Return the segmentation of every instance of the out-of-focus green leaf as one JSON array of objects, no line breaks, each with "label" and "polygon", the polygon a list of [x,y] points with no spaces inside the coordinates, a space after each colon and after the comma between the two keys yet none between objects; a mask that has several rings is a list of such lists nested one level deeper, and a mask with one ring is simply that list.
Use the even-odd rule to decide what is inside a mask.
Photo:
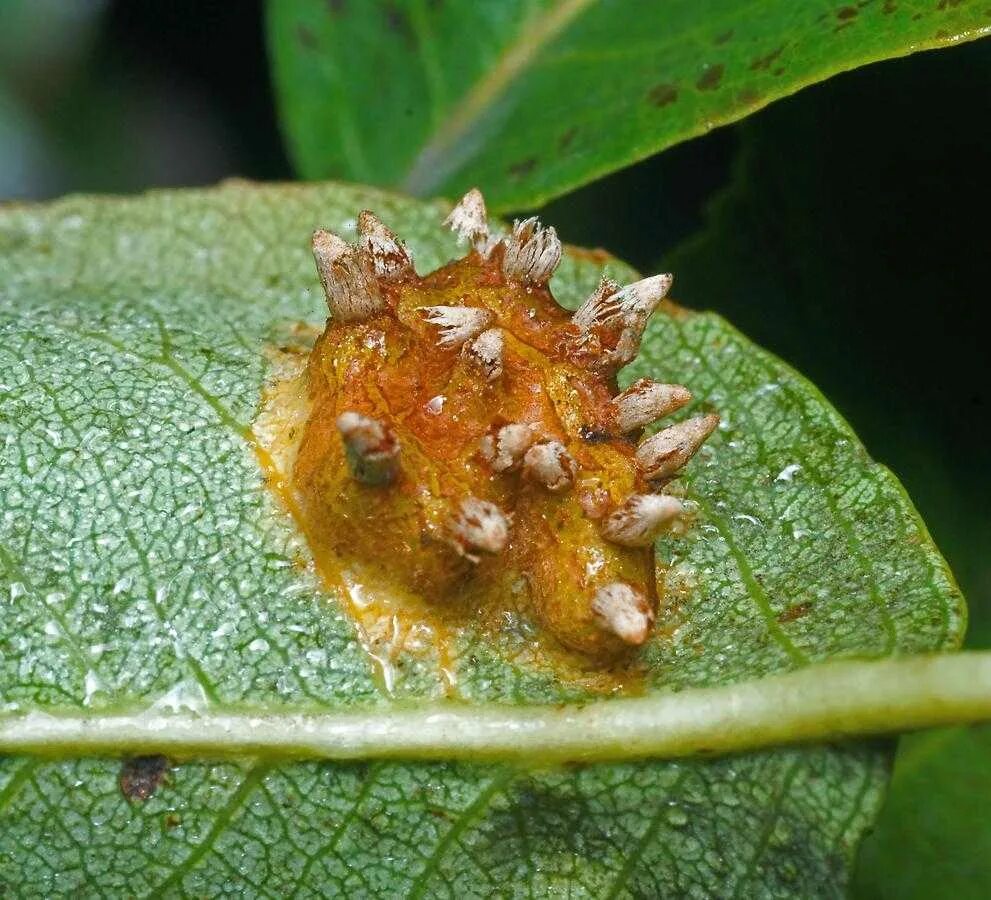
[{"label": "out-of-focus green leaf", "polygon": [[300,173],[306,178],[339,177],[398,187],[417,195],[456,194],[473,185],[481,186],[497,210],[532,206],[671,145],[743,117],[770,102],[841,71],[882,59],[972,39],[991,30],[991,11],[984,0],[764,0],[664,0],[504,0],[464,3],[395,0],[385,3],[361,3],[344,0],[270,0],[269,40],[286,138]]},{"label": "out-of-focus green leaf", "polygon": [[0,7],[0,75],[7,79],[52,78],[53,74],[76,65],[93,39],[101,15],[107,4],[107,0],[83,0],[67,3],[62,0],[5,0]]},{"label": "out-of-focus green leaf", "polygon": [[944,897],[956,900],[980,900],[987,897],[991,879],[991,830],[988,826],[988,799],[991,795],[991,728],[979,727],[935,731],[902,739],[897,759],[895,773],[875,832],[865,840],[856,868],[853,896],[867,900],[933,900]]}]

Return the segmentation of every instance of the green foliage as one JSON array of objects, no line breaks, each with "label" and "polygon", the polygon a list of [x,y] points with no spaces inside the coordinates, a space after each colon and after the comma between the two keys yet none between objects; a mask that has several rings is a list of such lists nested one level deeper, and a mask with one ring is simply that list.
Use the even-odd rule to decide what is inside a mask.
[{"label": "green foliage", "polygon": [[[328,595],[305,566],[306,547],[266,490],[251,445],[268,346],[291,338],[291,325],[324,317],[306,238],[317,223],[347,233],[358,208],[371,206],[408,239],[424,272],[456,252],[438,226],[442,210],[359,187],[259,188],[241,186],[120,201],[80,199],[0,212],[0,721],[43,710],[89,719],[136,707],[213,714],[382,710],[444,695],[438,660],[428,653],[400,653],[391,693],[363,649],[337,595]],[[840,896],[849,885],[856,846],[878,817],[891,746],[862,742],[705,759],[524,769],[483,762],[283,763],[267,756],[221,763],[209,758],[172,767],[147,800],[122,796],[120,761],[0,757],[0,895],[359,895]],[[991,8],[977,0],[758,1],[506,0],[490,3],[271,0],[269,38],[285,133],[303,176],[340,176],[428,195],[480,184],[496,210],[534,205],[848,68],[988,33]],[[661,542],[670,593],[657,636],[645,650],[648,693],[726,684],[838,657],[881,657],[958,646],[965,616],[958,590],[897,482],[869,458],[848,427],[810,384],[713,315],[659,315],[627,380],[642,375],[685,381],[725,425],[682,480],[700,515],[688,538]],[[946,389],[974,381],[965,359],[951,368],[918,351],[934,374],[922,391],[903,373],[906,402],[878,412],[862,385],[899,376],[873,353],[862,310],[836,301],[852,282],[890,320],[885,298],[946,295],[945,281],[983,285],[979,248],[967,273],[924,265],[955,232],[941,206],[921,206],[913,182],[941,180],[944,195],[977,196],[934,159],[968,160],[970,111],[945,112],[960,83],[986,84],[987,65],[959,65],[904,83],[904,125],[883,144],[872,114],[885,100],[860,87],[770,112],[744,131],[734,183],[717,202],[709,227],[666,258],[682,299],[711,305],[821,378],[841,364],[851,375],[828,393],[864,427],[869,446],[883,450],[887,432],[905,436]],[[982,896],[990,878],[984,811],[988,730],[957,730],[914,736],[903,744],[888,802],[851,883],[858,896]],[[966,416],[963,435],[934,433],[894,456],[908,473],[948,547],[980,590],[982,522],[962,516],[954,492],[985,468]],[[462,634],[454,659],[459,691],[470,707],[592,699],[519,653],[528,633],[516,622],[501,635]],[[554,279],[557,296],[574,305],[594,284],[602,264],[573,256]],[[889,265],[892,227],[920,260],[920,271]],[[37,43],[0,40],[17,64],[37,58]],[[613,205],[656,248],[656,230]],[[981,638],[991,617],[978,607]]]},{"label": "green foliage", "polygon": [[[284,340],[294,322],[320,322],[325,312],[306,241],[317,224],[348,233],[357,209],[371,207],[408,240],[423,272],[452,256],[455,245],[439,226],[442,210],[362,188],[229,186],[213,191],[154,194],[131,200],[76,199],[0,212],[0,253],[3,257],[0,365],[6,387],[0,417],[0,595],[6,598],[0,636],[0,677],[6,714],[45,710],[108,712],[148,704],[199,711],[381,708],[443,692],[436,660],[409,652],[399,656],[392,694],[384,690],[339,602],[295,563],[306,549],[264,487],[249,431],[265,374],[264,345]],[[143,803],[122,798],[114,761],[6,759],[0,765],[0,885],[31,886],[39,893],[210,895],[233,892],[447,895],[500,890],[614,896],[754,893],[839,895],[846,883],[855,845],[877,812],[889,759],[884,745],[854,744],[756,753],[720,761],[649,762],[528,771],[481,763],[183,764]],[[871,461],[850,430],[812,386],[712,314],[658,315],[628,376],[681,379],[724,416],[725,426],[682,479],[701,514],[689,538],[662,542],[672,595],[658,635],[646,649],[649,691],[721,684],[839,656],[877,656],[955,647],[963,627],[963,601],[895,478]],[[556,702],[590,696],[519,657],[519,629],[491,639],[467,632],[455,653],[459,691],[469,703]],[[596,283],[601,264],[574,256],[555,277],[556,294],[572,306]]]},{"label": "green foliage", "polygon": [[[833,81],[774,107],[736,128],[736,154],[730,181],[708,206],[705,226],[672,250],[655,254],[649,263],[677,273],[676,292],[719,310],[756,341],[772,348],[806,372],[854,424],[869,450],[898,472],[965,588],[971,613],[968,645],[987,646],[991,632],[991,561],[983,550],[991,535],[984,510],[991,499],[984,449],[991,427],[979,411],[986,398],[986,366],[980,306],[973,302],[985,285],[984,233],[971,223],[982,216],[991,197],[981,173],[991,129],[973,120],[972,111],[991,102],[991,44],[984,42],[949,53],[896,62]],[[925,110],[926,127],[919,129],[919,110]],[[829,140],[821,140],[824,122],[829,122]]]},{"label": "green foliage", "polygon": [[[677,274],[683,295],[705,299],[761,343],[769,344],[813,376],[855,424],[871,452],[889,462],[905,482],[966,590],[970,609],[969,646],[987,646],[991,629],[991,563],[987,554],[989,485],[984,452],[990,430],[980,410],[986,370],[981,313],[974,303],[986,280],[983,262],[985,236],[971,224],[982,216],[989,197],[982,180],[987,128],[972,119],[972,110],[987,104],[991,60],[987,44],[840,79],[775,108],[739,128],[739,151],[731,183],[712,204],[707,227],[662,260]],[[895,766],[888,809],[864,844],[856,885],[858,897],[913,896],[948,896],[984,895],[991,876],[980,869],[991,834],[985,818],[954,814],[964,791],[991,760],[986,739],[961,732],[952,737],[925,735],[908,738]],[[918,110],[927,110],[927,128],[918,129]],[[829,121],[830,140],[821,141],[822,123]]]},{"label": "green foliage", "polygon": [[873,61],[975,38],[991,29],[987,3],[926,0],[804,0],[634,2],[630,0],[503,0],[497,3],[429,3],[424,0],[373,3],[273,0],[268,4],[270,47],[285,133],[299,172],[306,178],[336,177],[396,187],[416,195],[458,194],[474,184],[482,187],[496,210],[532,206],[667,147],[742,117],[811,83]]},{"label": "green foliage", "polygon": [[991,774],[987,765],[991,754],[991,730],[986,726],[935,731],[903,738],[899,751],[894,778],[875,833],[865,842],[856,868],[855,895],[859,898],[890,898],[928,900],[945,897],[955,900],[977,900],[986,896],[991,879],[991,833],[987,820],[987,799],[991,793]]}]

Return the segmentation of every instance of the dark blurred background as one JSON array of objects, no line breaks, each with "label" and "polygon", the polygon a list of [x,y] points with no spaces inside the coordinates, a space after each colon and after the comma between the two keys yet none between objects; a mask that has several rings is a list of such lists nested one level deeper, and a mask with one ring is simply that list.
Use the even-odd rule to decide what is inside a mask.
[{"label": "dark blurred background", "polygon": [[207,185],[234,173],[258,179],[290,178],[291,172],[281,146],[268,81],[261,2],[197,2],[193,0],[149,0],[145,2],[94,0],[0,0],[0,198],[47,198],[71,191],[130,192],[152,186]]},{"label": "dark blurred background", "polygon": [[[991,445],[988,332],[991,184],[991,40],[878,64],[806,90],[741,123],[688,143],[552,203],[545,213],[569,242],[603,246],[646,271],[667,267],[677,272],[676,298],[690,307],[718,309],[745,332],[807,374],[850,420],[874,456],[899,474],[952,566],[971,604],[970,646],[991,646]],[[293,177],[281,143],[268,75],[261,2],[206,2],[200,0],[0,0],[0,200],[35,200],[77,191],[132,192],[155,186],[208,185],[231,175],[269,180]]]}]

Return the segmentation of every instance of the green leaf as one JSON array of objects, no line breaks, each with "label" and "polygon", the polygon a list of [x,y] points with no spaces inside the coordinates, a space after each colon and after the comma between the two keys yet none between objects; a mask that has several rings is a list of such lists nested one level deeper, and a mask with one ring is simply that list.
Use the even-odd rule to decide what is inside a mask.
[{"label": "green leaf", "polygon": [[882,59],[977,38],[991,31],[991,11],[978,0],[811,0],[798,4],[790,0],[639,3],[625,0],[506,0],[496,3],[429,3],[424,0],[398,0],[384,4],[291,0],[269,2],[269,42],[285,134],[299,173],[306,178],[342,177],[396,187],[417,195],[456,194],[480,185],[496,210],[530,207],[679,142],[741,118],[775,100],[842,71]]},{"label": "green leaf", "polygon": [[964,900],[983,898],[991,881],[991,830],[987,826],[987,798],[991,792],[991,773],[987,764],[991,754],[991,729],[985,727],[940,730],[904,738],[899,749],[895,773],[877,831],[865,841],[856,869],[855,896],[865,898],[954,898]]},{"label": "green leaf", "polygon": [[[712,204],[707,228],[665,259],[687,295],[704,297],[752,335],[815,375],[832,400],[848,413],[871,451],[891,463],[910,489],[967,593],[970,609],[969,646],[987,646],[991,622],[991,563],[986,550],[991,533],[986,512],[991,495],[984,450],[990,431],[984,418],[972,414],[987,393],[981,329],[974,329],[972,298],[984,290],[983,246],[970,224],[987,206],[988,194],[976,188],[973,174],[984,164],[983,144],[974,142],[970,110],[986,101],[991,69],[991,45],[985,42],[945,53],[920,57],[834,81],[781,104],[739,127],[740,153],[730,186]],[[902,739],[887,802],[874,831],[863,843],[853,888],[857,897],[966,897],[987,894],[991,820],[979,814],[991,753],[987,730],[936,732]],[[938,109],[938,124],[920,133],[914,119],[917,109]],[[927,311],[936,302],[942,327],[933,330]],[[833,128],[829,141],[820,140],[823,120]],[[915,178],[922,167],[932,175],[922,183]],[[803,147],[802,153],[782,152],[787,145]],[[923,347],[926,370],[917,365]]]},{"label": "green leaf", "polygon": [[[983,141],[975,141],[971,110],[988,102],[991,79],[991,42],[980,42],[944,53],[923,55],[830,82],[780,104],[735,128],[737,155],[729,185],[709,204],[706,227],[669,253],[648,256],[649,266],[677,272],[676,290],[716,308],[752,338],[796,364],[818,384],[854,426],[872,454],[890,464],[905,483],[964,588],[970,606],[969,646],[991,646],[991,526],[986,513],[991,491],[984,445],[991,437],[988,419],[973,412],[991,400],[973,299],[985,289],[982,235],[969,224],[991,203],[991,192],[973,175],[984,163]],[[919,130],[917,110],[938,109],[932,128]],[[933,329],[927,312],[934,297],[943,311],[940,328]],[[929,378],[917,365],[921,352],[939,379]],[[821,140],[823,121],[832,125],[830,140]],[[801,153],[782,152],[790,144],[804,148]]]},{"label": "green leaf", "polygon": [[[0,719],[5,730],[63,716],[98,733],[101,719],[140,710],[214,728],[224,717],[377,715],[444,696],[445,678],[430,650],[397,652],[388,691],[337,595],[324,593],[306,564],[306,547],[264,485],[251,430],[266,372],[265,347],[291,339],[296,322],[321,322],[325,312],[307,243],[316,224],[348,233],[357,210],[370,206],[408,240],[422,272],[456,252],[439,225],[443,209],[352,186],[260,187],[234,183],[213,191],[163,192],[132,199],[78,198],[0,211],[0,603]],[[498,892],[608,896],[709,894],[838,895],[844,891],[855,846],[877,812],[889,762],[888,745],[867,742],[762,751],[718,760],[619,762],[534,769],[476,760],[285,762],[277,747],[240,747],[238,761],[183,761],[144,802],[122,797],[114,760],[11,755],[0,762],[0,884],[45,895],[367,894],[425,896]],[[669,597],[658,633],[644,650],[646,697],[662,700],[673,687],[691,711],[695,688],[729,685],[831,658],[878,657],[956,647],[965,610],[949,573],[894,477],[870,460],[845,423],[807,382],[714,316],[677,312],[656,316],[630,378],[645,374],[682,380],[723,414],[724,427],[681,481],[702,509],[688,538],[661,542]],[[561,681],[519,652],[527,637],[515,628],[492,638],[464,630],[453,659],[463,715],[491,715],[507,705],[591,701],[593,692]],[[573,306],[597,282],[603,262],[581,253],[563,263],[553,286]],[[306,740],[287,728],[283,748],[292,753]],[[153,750],[155,735],[120,750]],[[631,277],[625,266],[606,262],[613,275]],[[223,758],[223,737],[209,745]]]}]

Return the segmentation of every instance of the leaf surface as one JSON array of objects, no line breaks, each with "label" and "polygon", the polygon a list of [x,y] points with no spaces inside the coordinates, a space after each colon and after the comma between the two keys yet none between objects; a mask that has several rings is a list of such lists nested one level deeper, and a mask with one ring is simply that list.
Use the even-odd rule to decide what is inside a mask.
[{"label": "leaf surface", "polygon": [[[832,82],[779,105],[739,128],[740,151],[731,184],[711,203],[707,228],[663,260],[678,274],[683,291],[706,298],[755,337],[815,375],[834,403],[845,410],[872,451],[892,463],[911,491],[967,593],[969,604],[968,646],[987,646],[991,618],[991,566],[987,509],[991,497],[984,448],[991,431],[983,417],[969,414],[987,387],[982,329],[974,328],[972,299],[985,285],[982,238],[969,225],[991,198],[974,174],[984,162],[983,141],[975,142],[969,110],[987,100],[991,73],[991,46],[984,42],[947,53],[908,60]],[[987,794],[984,775],[991,762],[991,742],[986,728],[934,732],[902,738],[885,809],[861,850],[853,891],[856,897],[970,897],[987,891],[991,822],[978,812]],[[913,119],[918,108],[939,109],[936,127],[920,135]],[[908,191],[900,190],[924,166],[934,177]],[[928,309],[938,306],[946,330],[933,328]],[[836,128],[829,141],[817,140],[826,119]],[[936,216],[947,225],[936,233],[930,226]],[[928,362],[924,371],[917,364],[921,347]],[[947,397],[946,385],[967,386]]]},{"label": "leaf surface", "polygon": [[882,59],[973,39],[991,31],[991,11],[978,0],[808,0],[799,4],[788,0],[668,0],[662,4],[623,0],[502,0],[496,3],[429,3],[424,0],[398,0],[386,4],[280,0],[269,3],[269,41],[285,136],[299,172],[306,178],[340,177],[397,187],[416,195],[459,194],[477,183],[498,211],[532,206],[662,149],[748,115],[772,101],[842,71]]},{"label": "leaf surface", "polygon": [[[443,667],[428,653],[396,650],[388,680],[355,629],[342,594],[323,590],[308,566],[304,543],[265,487],[252,432],[271,347],[289,339],[299,321],[320,324],[325,313],[307,242],[314,225],[349,233],[357,210],[369,206],[409,241],[422,273],[455,255],[454,241],[439,228],[442,208],[352,186],[266,187],[232,184],[210,191],[163,192],[132,199],[75,198],[0,212],[0,511],[0,715],[42,711],[100,715],[137,706],[191,712],[374,709],[445,694]],[[841,895],[857,841],[876,814],[888,767],[887,744],[862,743],[761,752],[715,761],[653,761],[533,770],[480,762],[285,763],[263,756],[240,763],[183,763],[143,802],[121,796],[120,761],[8,757],[0,761],[0,883],[44,894],[211,896],[229,893],[442,896],[500,892],[616,896],[707,894]],[[625,375],[680,379],[724,415],[724,427],[681,479],[701,511],[688,538],[662,542],[669,598],[656,636],[644,650],[647,692],[726,684],[835,657],[874,657],[955,647],[965,613],[952,579],[896,480],[870,460],[847,426],[808,382],[712,315],[673,310],[655,317],[639,360]],[[458,693],[468,705],[593,699],[587,687],[564,683],[520,652],[525,636],[512,628],[492,638],[464,630],[453,657]],[[575,306],[606,269],[628,279],[631,271],[600,256],[575,252],[555,275],[555,294]]]}]

